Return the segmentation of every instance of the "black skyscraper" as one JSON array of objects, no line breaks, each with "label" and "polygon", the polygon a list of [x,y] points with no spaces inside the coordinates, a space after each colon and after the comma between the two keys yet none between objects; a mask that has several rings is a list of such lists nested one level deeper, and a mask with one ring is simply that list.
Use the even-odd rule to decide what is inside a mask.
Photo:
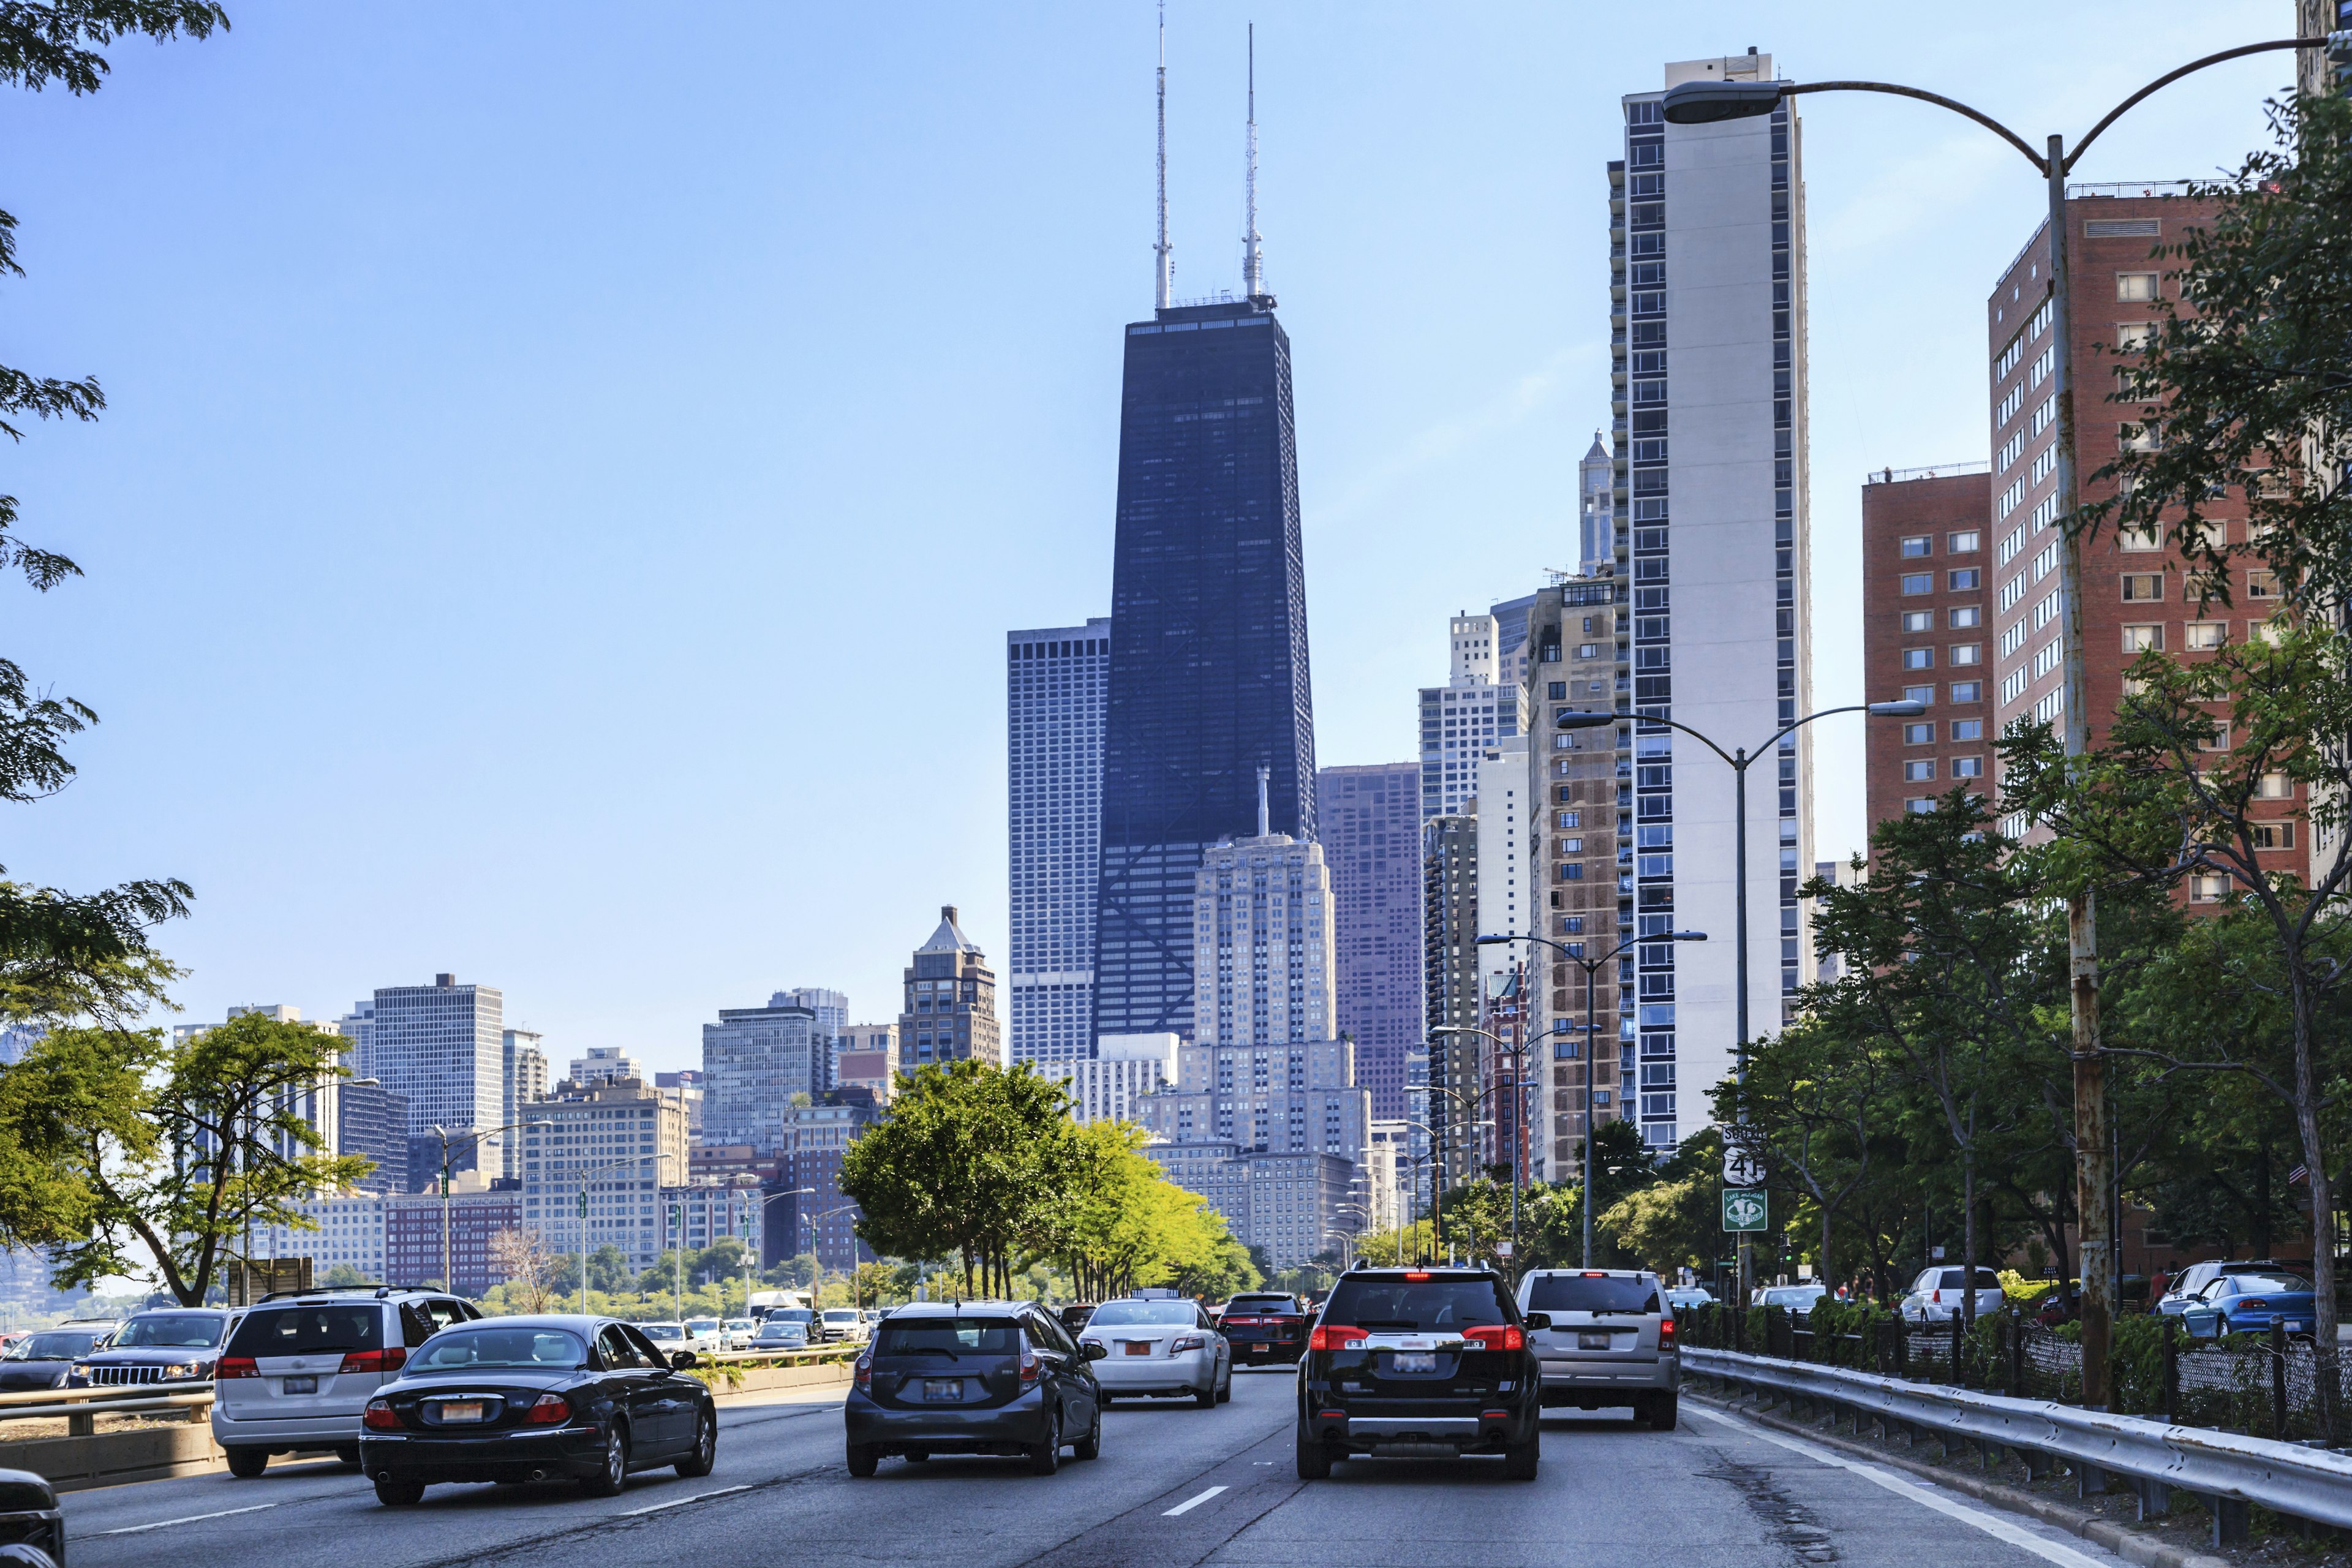
[{"label": "black skyscraper", "polygon": [[1112,618],[1118,627],[1109,670],[1101,805],[1101,871],[1095,997],[1097,1034],[1173,1031],[1192,1036],[1193,877],[1206,845],[1256,832],[1256,769],[1271,769],[1271,828],[1307,839],[1315,836],[1315,761],[1288,341],[1265,295],[1252,300],[1166,309],[1127,327]]}]

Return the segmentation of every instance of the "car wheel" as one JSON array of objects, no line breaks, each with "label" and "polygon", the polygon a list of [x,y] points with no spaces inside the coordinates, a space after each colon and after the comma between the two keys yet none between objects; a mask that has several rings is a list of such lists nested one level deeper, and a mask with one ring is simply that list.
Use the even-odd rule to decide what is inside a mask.
[{"label": "car wheel", "polygon": [[1229,1403],[1233,1395],[1233,1377],[1229,1369],[1226,1376],[1218,1392],[1217,1398],[1219,1403]]},{"label": "car wheel", "polygon": [[851,1477],[864,1479],[875,1476],[877,1469],[877,1456],[870,1446],[851,1443],[846,1447],[846,1468]]},{"label": "car wheel", "polygon": [[1213,1373],[1212,1383],[1208,1388],[1195,1391],[1194,1395],[1197,1407],[1205,1409],[1213,1408],[1218,1402],[1217,1391]]},{"label": "car wheel", "polygon": [[1533,1480],[1537,1479],[1539,1462],[1540,1429],[1538,1425],[1524,1443],[1509,1445],[1505,1449],[1504,1467],[1507,1479],[1517,1480]]},{"label": "car wheel", "polygon": [[1648,1413],[1649,1423],[1654,1430],[1674,1431],[1678,1425],[1678,1392],[1670,1392],[1653,1396]]},{"label": "car wheel", "polygon": [[253,1479],[260,1477],[266,1469],[269,1457],[268,1450],[255,1447],[238,1447],[226,1449],[226,1467],[233,1476],[239,1479]]},{"label": "car wheel", "polygon": [[1072,1443],[1072,1456],[1075,1460],[1088,1461],[1097,1458],[1100,1452],[1101,1428],[1101,1415],[1098,1408],[1087,1436]]},{"label": "car wheel", "polygon": [[1047,1429],[1044,1439],[1029,1450],[1031,1474],[1050,1477],[1058,1471],[1062,1436],[1058,1416],[1049,1416]]},{"label": "car wheel", "polygon": [[626,1437],[618,1423],[614,1423],[608,1430],[600,1468],[593,1476],[582,1479],[582,1488],[588,1495],[600,1498],[618,1495],[624,1489],[626,1479],[628,1450]]},{"label": "car wheel", "polygon": [[388,1472],[380,1472],[374,1479],[374,1489],[380,1504],[388,1507],[414,1506],[420,1501],[425,1489],[424,1483],[408,1478],[399,1477]]},{"label": "car wheel", "polygon": [[924,1463],[929,1460],[931,1455],[925,1449],[909,1449],[903,1457],[908,1463]]},{"label": "car wheel", "polygon": [[680,1478],[696,1479],[709,1475],[714,1468],[717,1437],[715,1412],[706,1409],[698,1415],[695,1445],[690,1456],[675,1463],[675,1471]]},{"label": "car wheel", "polygon": [[359,1448],[355,1444],[337,1447],[336,1456],[339,1463],[347,1469],[357,1470],[361,1466],[362,1461]]},{"label": "car wheel", "polygon": [[1297,1438],[1297,1474],[1301,1480],[1327,1479],[1331,1475],[1332,1457],[1328,1447],[1301,1433]]}]

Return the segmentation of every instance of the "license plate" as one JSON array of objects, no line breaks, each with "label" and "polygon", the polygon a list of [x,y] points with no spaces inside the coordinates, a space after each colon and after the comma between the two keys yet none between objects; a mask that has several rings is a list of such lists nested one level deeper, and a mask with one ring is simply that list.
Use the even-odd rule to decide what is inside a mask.
[{"label": "license plate", "polygon": [[1433,1353],[1393,1353],[1391,1358],[1391,1371],[1400,1373],[1433,1373],[1436,1369],[1436,1356]]},{"label": "license plate", "polygon": [[1248,1348],[1253,1352],[1263,1352],[1268,1351],[1270,1347],[1267,1342],[1252,1342]]},{"label": "license plate", "polygon": [[959,1379],[926,1379],[923,1384],[925,1400],[929,1402],[961,1402],[962,1398],[962,1381]]},{"label": "license plate", "polygon": [[313,1375],[302,1376],[289,1376],[283,1379],[282,1393],[289,1395],[299,1394],[311,1394],[317,1392],[317,1377]]},{"label": "license plate", "polygon": [[1124,1354],[1132,1356],[1150,1354],[1153,1347],[1150,1342],[1122,1342]]},{"label": "license plate", "polygon": [[1606,1332],[1580,1332],[1578,1337],[1579,1349],[1605,1350],[1611,1347],[1612,1336]]},{"label": "license plate", "polygon": [[484,1419],[486,1407],[485,1402],[445,1402],[438,1406],[441,1422],[446,1424],[478,1423]]}]

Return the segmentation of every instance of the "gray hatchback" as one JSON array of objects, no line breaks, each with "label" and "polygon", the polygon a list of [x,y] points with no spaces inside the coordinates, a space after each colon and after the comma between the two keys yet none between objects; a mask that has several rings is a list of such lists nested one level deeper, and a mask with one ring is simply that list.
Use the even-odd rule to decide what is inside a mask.
[{"label": "gray hatchback", "polygon": [[1541,1368],[1541,1403],[1547,1407],[1601,1408],[1632,1406],[1637,1417],[1658,1430],[1672,1430],[1678,1418],[1679,1361],[1673,1316],[1657,1277],[1645,1270],[1533,1270],[1521,1279],[1518,1301],[1521,1311],[1546,1313],[1550,1325],[1528,1336]]},{"label": "gray hatchback", "polygon": [[856,1364],[845,1408],[847,1468],[853,1477],[872,1477],[881,1458],[895,1455],[920,1463],[938,1454],[1025,1456],[1034,1473],[1052,1475],[1066,1445],[1081,1461],[1099,1454],[1104,1401],[1091,1364],[1102,1350],[1079,1346],[1056,1320],[1030,1302],[917,1303],[892,1310]]}]

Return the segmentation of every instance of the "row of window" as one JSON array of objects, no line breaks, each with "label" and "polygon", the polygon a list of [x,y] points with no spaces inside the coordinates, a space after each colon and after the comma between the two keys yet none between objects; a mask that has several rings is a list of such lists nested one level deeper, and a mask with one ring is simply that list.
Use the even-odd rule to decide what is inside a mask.
[{"label": "row of window", "polygon": [[[2211,651],[2230,646],[2230,621],[2193,621],[2182,623],[2181,648],[2190,651]],[[2127,624],[2122,627],[2122,651],[2127,655],[2166,649],[2166,623]],[[2275,641],[2280,634],[2278,626],[2267,620],[2250,620],[2246,623],[2248,642]]]},{"label": "row of window", "polygon": [[[1947,625],[1950,629],[1974,628],[1980,624],[1980,607],[1976,605],[1953,606],[1948,611]],[[1933,628],[1933,611],[1910,611],[1901,613],[1901,629],[1906,635],[1927,632]]]},{"label": "row of window", "polygon": [[[1949,738],[1955,742],[1975,742],[1983,739],[1983,721],[1977,719],[1949,721]],[[1904,725],[1904,744],[1908,745],[1935,744],[1937,738],[1934,722],[1914,722]]]},{"label": "row of window", "polygon": [[[1907,761],[1904,763],[1904,777],[1906,782],[1930,781],[1937,777],[1937,759],[1928,758]],[[1981,755],[1950,758],[1950,775],[1955,778],[1977,778],[1984,776],[1984,760]]]},{"label": "row of window", "polygon": [[[1979,680],[1954,681],[1949,686],[1949,701],[1958,704],[1980,702],[1983,699],[1983,682]],[[1935,687],[1931,685],[1910,685],[1903,688],[1903,700],[1931,706],[1935,700]]]},{"label": "row of window", "polygon": [[[1980,533],[1977,530],[1950,531],[1946,535],[1947,553],[1969,553],[1980,549]],[[1923,558],[1933,554],[1934,539],[1932,534],[1903,537],[1900,542],[1900,554],[1905,558]]]},{"label": "row of window", "polygon": [[[2120,578],[2121,599],[2125,602],[2161,602],[2168,598],[2165,573],[2126,574]],[[2252,569],[2244,574],[2243,596],[2253,599],[2274,598],[2279,596],[2275,572],[2266,569]],[[2200,596],[2199,585],[2195,578],[2183,574],[2183,598],[2193,602]]]},{"label": "row of window", "polygon": [[[1931,646],[1904,648],[1901,654],[1902,668],[1906,670],[1926,669],[1935,667],[1935,650]],[[1948,663],[1955,667],[1975,666],[1981,663],[1981,643],[1949,645],[1948,651]]]},{"label": "row of window", "polygon": [[[1958,592],[1979,590],[1981,586],[1981,573],[1979,568],[1953,569],[1946,574],[1949,591]],[[1901,592],[1907,596],[1936,592],[1935,574],[1931,573],[1904,574],[1901,578]]]}]

